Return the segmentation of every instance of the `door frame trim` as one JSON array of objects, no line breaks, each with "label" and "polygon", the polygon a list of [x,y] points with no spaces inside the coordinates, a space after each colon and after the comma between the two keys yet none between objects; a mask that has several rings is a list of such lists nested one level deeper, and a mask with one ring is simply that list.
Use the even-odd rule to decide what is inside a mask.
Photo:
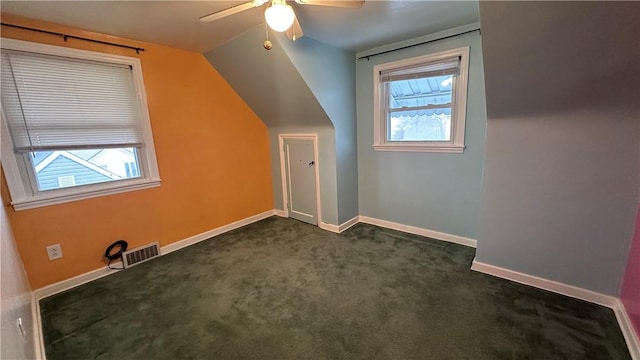
[{"label": "door frame trim", "polygon": [[289,217],[289,212],[287,204],[288,202],[288,194],[286,170],[284,142],[287,139],[309,140],[313,141],[314,153],[314,159],[315,165],[314,165],[316,188],[316,202],[317,226],[320,227],[322,223],[320,187],[318,152],[318,137],[317,133],[286,133],[282,134],[278,134],[281,175],[283,204],[284,212],[285,217]]}]

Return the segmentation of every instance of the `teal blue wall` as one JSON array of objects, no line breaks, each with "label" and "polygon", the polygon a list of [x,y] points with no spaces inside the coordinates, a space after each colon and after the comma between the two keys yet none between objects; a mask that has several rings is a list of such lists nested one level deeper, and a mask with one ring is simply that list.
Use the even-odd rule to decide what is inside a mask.
[{"label": "teal blue wall", "polygon": [[[356,62],[358,160],[359,198],[359,210],[361,215],[475,239],[478,233],[478,224],[483,163],[486,114],[481,39],[477,32],[378,56]],[[466,149],[462,154],[387,152],[373,151],[373,67],[379,64],[465,46],[470,46],[470,61],[465,140]],[[409,45],[479,27],[475,24],[366,51],[356,54],[361,56],[401,45]]]},{"label": "teal blue wall", "polygon": [[280,156],[278,146],[278,133],[316,133],[318,136],[322,222],[337,225],[338,214],[335,166],[335,136],[333,124],[309,87],[276,39],[272,38],[274,46],[269,52],[262,47],[264,39],[264,28],[258,27],[204,54],[208,60],[269,128],[274,199],[274,208],[284,209],[282,198],[282,187],[280,167]]},{"label": "teal blue wall", "polygon": [[[472,34],[375,57],[368,61],[357,61],[352,53],[340,50],[306,37],[292,43],[281,35],[271,37],[275,47],[269,52],[260,47],[264,36],[262,28],[257,28],[209,52],[205,56],[265,123],[270,133],[274,199],[276,208],[283,209],[278,144],[278,135],[285,133],[317,133],[319,137],[320,186],[323,222],[338,225],[359,214],[461,236],[476,238],[486,117],[480,39],[478,35]],[[471,49],[467,110],[466,151],[462,154],[373,152],[373,90],[372,69],[375,64],[454,48],[468,45]],[[387,46],[397,46],[447,34],[440,33]],[[452,34],[461,29],[451,29]]]},{"label": "teal blue wall", "polygon": [[263,50],[264,30],[260,26],[231,41],[208,52],[204,55],[269,128],[274,199],[275,209],[284,209],[282,198],[282,183],[280,167],[280,150],[278,146],[278,134],[314,133],[318,135],[321,206],[321,221],[329,224],[338,225],[358,215],[357,180],[355,85],[354,54],[327,45],[306,37],[292,43],[281,34],[270,34],[274,47],[269,51]]},{"label": "teal blue wall", "polygon": [[476,261],[618,297],[634,230],[640,183],[640,73],[638,69],[640,23],[636,17],[640,12],[640,2],[500,2],[480,1],[480,8],[483,36],[488,118],[485,171]]},{"label": "teal blue wall", "polygon": [[355,77],[355,54],[325,44],[305,36],[293,43],[283,36],[279,36],[278,41],[285,51],[333,123],[335,130],[335,144],[336,148],[335,171],[337,179],[338,224],[343,223],[358,215],[358,189],[356,119]]}]

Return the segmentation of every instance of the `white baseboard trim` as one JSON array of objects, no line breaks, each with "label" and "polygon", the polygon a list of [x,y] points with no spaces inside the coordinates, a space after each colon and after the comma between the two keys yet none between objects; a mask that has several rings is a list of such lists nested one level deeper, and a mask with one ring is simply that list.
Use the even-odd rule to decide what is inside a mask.
[{"label": "white baseboard trim", "polygon": [[32,314],[33,330],[32,342],[33,340],[34,353],[36,357],[36,360],[46,360],[46,355],[44,349],[44,344],[42,326],[41,322],[39,301],[36,297],[34,292],[31,292],[31,306]]},{"label": "white baseboard trim", "polygon": [[283,210],[277,209],[273,209],[274,215],[281,217],[288,217],[286,212]]},{"label": "white baseboard trim", "polygon": [[640,342],[639,335],[635,331],[633,325],[624,305],[620,299],[616,299],[616,303],[613,308],[615,314],[631,355],[632,360],[640,360]]},{"label": "white baseboard trim", "polygon": [[270,210],[259,214],[213,229],[190,237],[186,239],[171,243],[165,246],[161,247],[161,254],[164,255],[186,247],[218,235],[264,219],[276,215],[276,210]]},{"label": "white baseboard trim", "polygon": [[338,232],[340,232],[340,233],[344,231],[358,223],[360,220],[360,216],[356,216],[351,219],[338,226]]},{"label": "white baseboard trim", "polygon": [[628,347],[632,360],[640,360],[640,342],[624,306],[619,298],[603,294],[589,290],[542,278],[495,266],[479,262],[474,259],[472,263],[471,269],[483,273],[545,290],[586,301],[611,308],[613,310]]},{"label": "white baseboard trim", "polygon": [[359,221],[359,216],[356,216],[340,225],[335,225],[322,222],[320,222],[318,226],[322,229],[336,233],[340,233],[354,225],[358,223]]},{"label": "white baseboard trim", "polygon": [[319,222],[318,227],[324,230],[331,231],[329,232],[339,233],[339,226],[322,222]]},{"label": "white baseboard trim", "polygon": [[[160,253],[164,255],[221,234],[275,215],[278,210],[274,209],[219,227],[164,246],[160,248]],[[106,266],[38,289],[33,291],[36,301],[61,292],[117,272],[119,270],[108,270]]]},{"label": "white baseboard trim", "polygon": [[454,243],[470,247],[476,248],[478,242],[474,239],[468,238],[436,231],[397,223],[365,216],[359,216],[359,222],[365,223],[378,226],[413,234]]},{"label": "white baseboard trim", "polygon": [[38,301],[39,300],[64,291],[78,286],[117,272],[117,270],[111,270],[106,268],[106,265],[105,267],[94,270],[88,272],[62,281],[34,290],[34,295]]},{"label": "white baseboard trim", "polygon": [[590,290],[546,279],[491,265],[479,262],[474,259],[472,263],[471,269],[475,271],[487,274],[512,281],[557,293],[597,304],[611,308],[616,304],[617,298]]}]

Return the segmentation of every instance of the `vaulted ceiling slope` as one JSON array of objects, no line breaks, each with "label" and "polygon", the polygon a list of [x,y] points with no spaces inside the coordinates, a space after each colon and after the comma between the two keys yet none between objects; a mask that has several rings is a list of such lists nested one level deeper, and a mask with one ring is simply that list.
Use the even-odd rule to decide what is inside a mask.
[{"label": "vaulted ceiling slope", "polygon": [[330,119],[322,108],[304,80],[288,57],[283,47],[274,41],[274,48],[267,52],[261,45],[264,40],[264,29],[256,28],[243,35],[215,49],[204,54],[207,59],[262,120],[269,127],[290,125],[311,126],[332,126]]},{"label": "vaulted ceiling slope", "polygon": [[[259,27],[206,53],[205,56],[245,101],[273,132],[296,132],[302,130],[319,134],[320,160],[323,164],[320,175],[323,221],[339,225],[358,214],[357,186],[357,157],[355,93],[355,66],[353,53],[324,44],[308,37],[304,37],[293,43],[284,36],[272,34],[273,48],[266,52],[261,45],[265,37],[264,29]],[[279,162],[279,150],[272,147],[272,162]],[[279,178],[279,166],[273,170],[274,181]],[[279,186],[275,186],[274,193],[279,194]],[[276,144],[278,139],[272,139]]]},{"label": "vaulted ceiling slope", "polygon": [[[263,8],[255,8],[209,23],[198,22],[198,17],[240,4],[245,1],[8,1],[2,0],[2,12],[108,34],[200,52],[206,52],[238,36],[263,23]],[[475,22],[479,20],[478,1],[392,1],[369,0],[359,9],[330,8],[315,6],[297,6],[296,10],[306,35],[333,46],[352,51],[360,51],[377,46]]]}]

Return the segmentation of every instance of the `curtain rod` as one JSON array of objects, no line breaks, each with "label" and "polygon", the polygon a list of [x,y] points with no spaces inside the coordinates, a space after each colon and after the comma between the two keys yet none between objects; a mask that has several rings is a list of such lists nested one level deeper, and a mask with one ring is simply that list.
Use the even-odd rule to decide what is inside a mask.
[{"label": "curtain rod", "polygon": [[52,35],[61,36],[66,43],[68,38],[87,41],[101,44],[108,45],[135,50],[138,55],[144,48],[137,47],[125,45],[103,41],[87,38],[60,33],[28,27],[5,23],[0,23],[0,25],[14,28],[32,31],[48,34]]},{"label": "curtain rod", "polygon": [[364,59],[368,60],[372,57],[389,53],[397,51],[422,45],[437,41],[438,41],[466,34],[474,32],[481,32],[480,28],[459,33],[430,40],[418,43],[397,48],[368,55],[363,56],[358,58],[359,61]]}]

